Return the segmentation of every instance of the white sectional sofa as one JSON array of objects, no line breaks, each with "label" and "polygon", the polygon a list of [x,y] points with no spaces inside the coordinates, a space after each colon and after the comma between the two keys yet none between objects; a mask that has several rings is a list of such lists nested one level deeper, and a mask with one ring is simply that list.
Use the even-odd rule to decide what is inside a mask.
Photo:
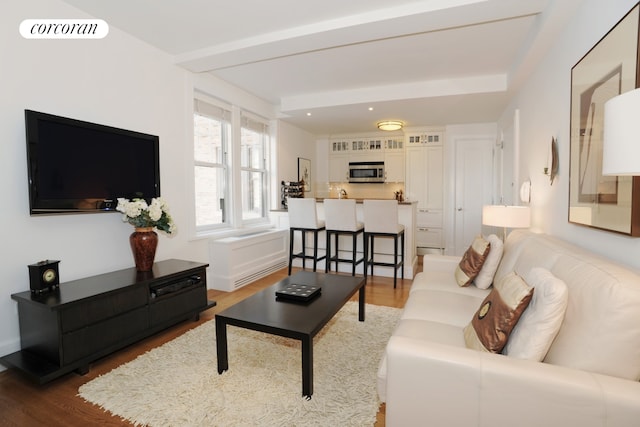
[{"label": "white sectional sofa", "polygon": [[460,288],[453,277],[460,258],[434,255],[424,256],[423,271],[415,277],[401,320],[389,341],[379,372],[378,389],[381,400],[386,402],[386,426],[456,427],[597,426],[640,426],[640,280],[640,276],[634,271],[550,236],[517,230],[509,234],[493,283],[514,271],[524,278],[534,267],[542,267],[566,284],[568,300],[561,325],[542,361],[530,360],[466,348],[463,330],[470,322],[491,289],[480,289],[473,285]]}]

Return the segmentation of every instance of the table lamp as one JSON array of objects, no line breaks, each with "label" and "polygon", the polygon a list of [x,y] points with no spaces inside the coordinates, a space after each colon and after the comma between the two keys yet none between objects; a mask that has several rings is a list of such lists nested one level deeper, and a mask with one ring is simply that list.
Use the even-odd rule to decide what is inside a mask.
[{"label": "table lamp", "polygon": [[603,160],[603,175],[617,175],[640,176],[640,89],[635,89],[624,93],[613,98],[606,102],[604,108]]},{"label": "table lamp", "polygon": [[507,233],[506,228],[528,228],[530,225],[530,208],[525,206],[488,205],[484,205],[482,213],[482,223],[485,225],[492,226],[503,227],[503,241],[506,240]]}]

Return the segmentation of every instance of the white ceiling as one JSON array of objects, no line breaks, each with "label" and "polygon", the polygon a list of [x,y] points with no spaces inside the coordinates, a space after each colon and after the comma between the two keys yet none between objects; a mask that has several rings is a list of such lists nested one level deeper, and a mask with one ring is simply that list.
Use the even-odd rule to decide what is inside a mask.
[{"label": "white ceiling", "polygon": [[250,0],[64,0],[70,4],[172,55],[176,64],[195,72],[208,72],[279,107],[282,119],[317,135],[375,131],[375,122],[385,119],[400,119],[409,127],[496,121],[504,110],[510,92],[516,89],[547,50],[581,0]]}]

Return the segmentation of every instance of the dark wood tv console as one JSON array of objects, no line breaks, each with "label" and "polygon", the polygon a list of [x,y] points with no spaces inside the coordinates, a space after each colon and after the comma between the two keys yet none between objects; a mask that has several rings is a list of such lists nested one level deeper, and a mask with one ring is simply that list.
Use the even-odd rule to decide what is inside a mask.
[{"label": "dark wood tv console", "polygon": [[91,362],[175,324],[190,318],[199,319],[200,312],[214,306],[216,302],[207,300],[206,272],[207,264],[172,259],[155,263],[150,272],[138,272],[134,267],[59,284],[58,288],[46,293],[36,294],[29,291],[18,293],[11,296],[18,304],[21,345],[21,350],[0,358],[1,364],[21,370],[36,381],[42,384],[73,371],[83,374],[87,373]]}]

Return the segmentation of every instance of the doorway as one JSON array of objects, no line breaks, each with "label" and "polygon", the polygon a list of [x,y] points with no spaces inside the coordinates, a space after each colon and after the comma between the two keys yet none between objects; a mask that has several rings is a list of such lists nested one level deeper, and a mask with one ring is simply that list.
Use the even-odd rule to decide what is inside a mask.
[{"label": "doorway", "polygon": [[488,137],[478,137],[468,138],[462,137],[454,141],[455,153],[455,182],[454,243],[455,247],[453,255],[462,255],[469,246],[475,236],[482,232],[482,206],[493,203],[494,171],[494,153],[495,139]]}]

